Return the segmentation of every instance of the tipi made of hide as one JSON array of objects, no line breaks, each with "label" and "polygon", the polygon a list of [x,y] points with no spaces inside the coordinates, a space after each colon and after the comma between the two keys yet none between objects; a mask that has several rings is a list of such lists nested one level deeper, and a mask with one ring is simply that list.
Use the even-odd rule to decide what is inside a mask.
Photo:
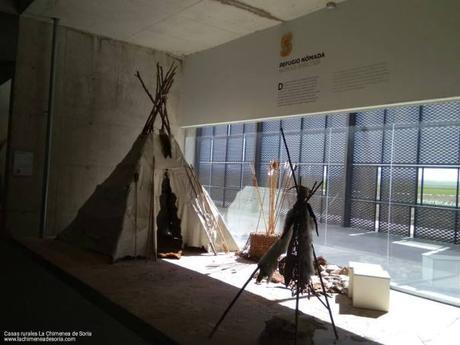
[{"label": "tipi made of hide", "polygon": [[[224,250],[236,251],[238,248],[221,216],[207,193],[202,187],[192,168],[186,161],[176,141],[170,133],[166,110],[166,95],[172,82],[168,77],[171,67],[165,78],[161,69],[157,66],[157,90],[155,98],[151,97],[153,104],[153,108],[145,127],[127,154],[103,183],[97,186],[93,193],[80,209],[74,220],[58,235],[58,239],[96,252],[111,256],[114,261],[126,257],[152,257],[156,255],[157,238],[156,219],[160,209],[160,198],[165,172],[169,179],[169,183],[176,198],[177,217],[180,221],[183,246],[204,247],[215,252]],[[153,126],[157,114],[161,115],[162,127],[159,134],[155,133]],[[168,144],[165,151],[165,140]]]}]

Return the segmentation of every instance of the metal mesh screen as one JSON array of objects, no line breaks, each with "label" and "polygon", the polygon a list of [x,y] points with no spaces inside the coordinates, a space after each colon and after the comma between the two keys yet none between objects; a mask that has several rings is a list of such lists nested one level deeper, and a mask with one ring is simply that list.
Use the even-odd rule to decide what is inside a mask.
[{"label": "metal mesh screen", "polygon": [[354,163],[380,163],[382,155],[382,148],[383,130],[375,130],[357,129],[355,133],[354,149],[353,160]]},{"label": "metal mesh screen", "polygon": [[276,134],[262,134],[261,143],[261,155],[260,160],[263,162],[268,162],[272,160],[277,160],[279,156],[280,144],[280,138],[278,133]]},{"label": "metal mesh screen", "polygon": [[[345,171],[344,166],[328,166],[327,177],[327,198],[324,198],[324,203],[328,202],[327,207],[327,211],[328,223],[340,224],[343,222],[344,204],[344,175]],[[324,205],[322,210],[326,210],[326,206]]]},{"label": "metal mesh screen", "polygon": [[200,183],[204,185],[208,187],[211,183],[211,164],[203,163],[201,163],[199,167],[199,171],[198,171]]},{"label": "metal mesh screen", "polygon": [[453,243],[455,240],[455,234],[457,227],[456,217],[458,217],[458,210],[443,209],[439,208],[418,207],[416,210],[415,225],[415,237],[436,240]]},{"label": "metal mesh screen", "polygon": [[390,201],[390,177],[391,179],[391,202],[396,202],[413,204],[416,202],[417,192],[415,183],[417,176],[417,168],[407,167],[395,167],[391,168],[387,167],[382,169],[382,175],[381,199],[384,201]]},{"label": "metal mesh screen", "polygon": [[231,135],[235,135],[242,134],[244,130],[244,124],[234,124],[230,125],[230,133]]},{"label": "metal mesh screen", "polygon": [[199,143],[200,161],[203,162],[210,162],[211,160],[211,152],[212,142],[211,138],[205,138],[207,137],[203,138],[200,138]]},{"label": "metal mesh screen", "polygon": [[322,163],[324,159],[324,151],[325,135],[323,131],[318,132],[316,131],[309,131],[307,132],[303,132],[302,137],[302,143],[301,162],[318,162]]},{"label": "metal mesh screen", "polygon": [[212,126],[206,126],[208,127],[204,127],[200,128],[200,132],[201,130],[200,136],[211,136],[213,135],[214,127]]},{"label": "metal mesh screen", "polygon": [[399,107],[391,108],[387,109],[386,120],[386,124],[407,124],[409,123],[418,125],[417,124],[419,120],[420,106],[405,106],[403,107]]},{"label": "metal mesh screen", "polygon": [[391,206],[382,204],[380,207],[379,228],[379,232],[385,232],[389,231],[390,233],[407,237],[410,235],[411,213],[411,207],[405,206],[391,205]]},{"label": "metal mesh screen", "polygon": [[251,167],[252,163],[248,164],[243,164],[242,167],[242,186],[253,186],[253,176],[252,169]]},{"label": "metal mesh screen", "polygon": [[376,193],[377,173],[377,167],[371,166],[355,166],[353,169],[352,194],[351,197],[354,199],[358,199],[375,200]]},{"label": "metal mesh screen", "polygon": [[244,124],[244,132],[247,133],[253,133],[257,132],[257,124],[255,123],[246,123],[248,124]]},{"label": "metal mesh screen", "polygon": [[210,189],[210,195],[217,207],[223,207],[224,205],[224,188],[212,187]]},{"label": "metal mesh screen", "polygon": [[246,136],[245,134],[244,151],[244,161],[247,162],[254,162],[256,159],[255,154],[256,156],[256,135],[254,134],[247,134]]},{"label": "metal mesh screen", "polygon": [[348,114],[344,113],[339,113],[335,114],[327,115],[327,127],[330,128],[343,128],[348,126]]},{"label": "metal mesh screen", "polygon": [[243,148],[243,136],[239,136],[235,137],[229,137],[228,140],[227,156],[226,161],[231,162],[241,162],[242,160]]},{"label": "metal mesh screen", "polygon": [[460,102],[447,102],[445,103],[441,103],[424,105],[422,115],[423,113],[422,122],[455,121],[460,120]]},{"label": "metal mesh screen", "polygon": [[395,126],[394,133],[392,128],[385,130],[384,141],[383,163],[404,164],[412,164],[417,163],[418,129],[419,128],[400,128]]},{"label": "metal mesh screen", "polygon": [[[301,144],[302,144],[300,139],[301,137],[300,133],[286,133],[285,136],[286,142],[288,146],[291,160],[293,162],[299,162],[300,160],[300,154]],[[281,155],[280,160],[284,162],[288,160],[287,153],[283,142],[281,142]]]},{"label": "metal mesh screen", "polygon": [[238,189],[230,189],[226,188],[225,190],[224,207],[229,207],[234,200],[238,192]]},{"label": "metal mesh screen", "polygon": [[225,176],[226,178],[225,183],[225,187],[229,187],[240,188],[241,174],[241,165],[239,164],[226,164],[225,171]]},{"label": "metal mesh screen", "polygon": [[383,109],[379,109],[377,110],[362,112],[360,112],[356,114],[356,125],[362,127],[371,127],[381,125],[384,123],[384,114],[385,110]]},{"label": "metal mesh screen", "polygon": [[281,125],[285,133],[286,132],[299,132],[302,126],[302,118],[298,117],[300,118],[294,118],[283,120],[281,121]]},{"label": "metal mesh screen", "polygon": [[217,163],[213,164],[212,163],[211,174],[211,185],[214,186],[222,188],[225,186],[225,164],[220,164],[222,163],[216,164]]},{"label": "metal mesh screen", "polygon": [[273,132],[278,133],[280,129],[280,122],[279,120],[275,120],[273,121],[266,121],[262,122],[262,131],[266,133],[269,132]]},{"label": "metal mesh screen", "polygon": [[326,116],[324,115],[316,115],[312,116],[307,116],[303,118],[303,125],[304,129],[321,129],[325,128],[326,124]]},{"label": "metal mesh screen", "polygon": [[458,164],[459,148],[459,142],[460,132],[458,127],[448,126],[441,126],[437,127],[426,127],[421,129],[420,162],[424,164]]},{"label": "metal mesh screen", "polygon": [[340,129],[330,130],[326,131],[326,142],[327,144],[325,150],[326,150],[325,155],[325,161],[329,163],[341,163],[345,162],[346,154],[347,134],[345,130]]},{"label": "metal mesh screen", "polygon": [[218,125],[214,127],[214,135],[217,136],[226,136],[228,133],[228,125]]},{"label": "metal mesh screen", "polygon": [[220,137],[218,138],[214,138],[213,145],[212,160],[215,162],[225,162],[226,160],[227,142],[227,138],[225,137]]},{"label": "metal mesh screen", "polygon": [[357,201],[353,200],[351,207],[351,226],[372,231],[375,229],[375,205],[373,202],[369,202]]}]

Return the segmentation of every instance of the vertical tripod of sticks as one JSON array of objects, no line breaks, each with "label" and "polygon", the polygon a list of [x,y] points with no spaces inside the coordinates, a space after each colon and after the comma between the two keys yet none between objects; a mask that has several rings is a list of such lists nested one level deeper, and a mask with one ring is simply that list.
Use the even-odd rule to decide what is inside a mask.
[{"label": "vertical tripod of sticks", "polygon": [[[311,243],[315,266],[316,270],[317,270],[323,294],[325,298],[324,302],[313,288],[310,281],[310,290],[318,299],[324,307],[328,310],[329,314],[335,337],[337,339],[339,338],[332,313],[324,283],[321,275],[320,268],[315,251],[313,243]],[[258,265],[256,268],[242,287],[228,306],[210,333],[209,338],[211,338],[216,332],[228,313],[236,302],[251,280],[260,268]],[[296,297],[295,320],[295,344],[297,344],[298,327],[299,305],[300,291],[299,280],[296,281]],[[283,128],[281,128],[281,132],[288,159],[289,164],[292,174],[297,194],[299,190],[299,186],[297,183],[289,151],[285,137]],[[323,183],[321,181],[318,185],[315,181],[312,190],[307,199],[307,204],[309,200]],[[299,227],[294,224],[293,240],[298,235]],[[298,258],[297,265],[299,269],[300,261]],[[298,268],[296,272],[300,272]]]}]

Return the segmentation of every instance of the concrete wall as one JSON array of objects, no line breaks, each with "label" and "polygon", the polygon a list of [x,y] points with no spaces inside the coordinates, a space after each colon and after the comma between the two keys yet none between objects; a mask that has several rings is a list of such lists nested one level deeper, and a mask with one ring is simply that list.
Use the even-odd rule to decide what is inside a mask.
[{"label": "concrete wall", "polygon": [[[152,105],[134,75],[139,70],[149,86],[153,88],[156,61],[168,66],[172,62],[181,63],[162,52],[99,37],[60,26],[58,37],[58,49],[54,128],[53,132],[49,198],[49,224],[46,235],[54,235],[64,228],[72,219],[81,205],[95,189],[96,185],[103,181],[127,152],[140,132]],[[18,236],[37,236],[39,232],[43,162],[45,146],[46,118],[52,28],[51,24],[29,18],[21,18],[20,24],[11,136],[12,156],[18,151],[33,152],[33,176],[10,176],[8,199],[7,230]],[[180,144],[184,140],[182,132],[176,125],[176,111],[180,99],[178,90],[181,82],[180,69],[169,99],[169,112],[174,132]]]},{"label": "concrete wall", "polygon": [[9,118],[10,90],[11,92],[11,80],[0,85],[0,205],[2,200],[5,170],[6,146],[8,122]]},{"label": "concrete wall", "polygon": [[5,138],[6,140],[9,112],[10,96],[11,84],[11,80],[10,80],[0,85],[0,142],[2,142]]},{"label": "concrete wall", "polygon": [[[258,120],[271,117],[345,110],[460,96],[460,50],[459,27],[460,0],[349,0],[339,4],[335,10],[322,10],[202,52],[187,56],[184,61],[184,109],[180,124],[184,126],[191,126],[249,120]],[[292,50],[281,56],[281,38],[288,33],[292,34]],[[315,56],[319,58],[280,67],[280,63]],[[281,84],[285,86],[281,89],[277,87]]]}]

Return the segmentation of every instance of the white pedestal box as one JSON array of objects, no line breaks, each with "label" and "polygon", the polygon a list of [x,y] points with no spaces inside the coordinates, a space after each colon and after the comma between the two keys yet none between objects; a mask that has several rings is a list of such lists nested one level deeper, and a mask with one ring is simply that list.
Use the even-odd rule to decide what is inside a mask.
[{"label": "white pedestal box", "polygon": [[348,294],[352,299],[354,307],[370,309],[384,311],[388,311],[389,307],[390,283],[390,276],[380,265],[360,263],[358,262],[350,262],[350,277]]}]

